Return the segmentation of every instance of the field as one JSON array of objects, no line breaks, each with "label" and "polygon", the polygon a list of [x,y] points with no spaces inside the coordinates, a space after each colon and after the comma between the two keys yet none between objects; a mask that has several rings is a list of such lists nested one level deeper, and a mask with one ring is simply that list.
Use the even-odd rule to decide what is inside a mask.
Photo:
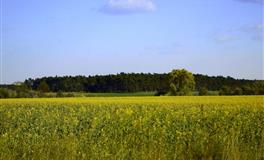
[{"label": "field", "polygon": [[79,98],[21,99],[10,99],[0,100],[0,159],[109,159],[180,159],[241,159],[264,160],[264,96],[249,96],[225,97],[215,96],[205,97],[191,96],[189,97],[101,97]]}]

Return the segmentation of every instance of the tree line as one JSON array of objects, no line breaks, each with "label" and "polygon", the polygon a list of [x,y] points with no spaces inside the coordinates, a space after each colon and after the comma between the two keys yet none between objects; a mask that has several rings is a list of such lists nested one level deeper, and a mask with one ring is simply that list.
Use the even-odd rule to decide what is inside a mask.
[{"label": "tree line", "polygon": [[[11,95],[13,91],[20,93],[20,97],[28,97],[24,94],[32,93],[30,94],[35,94],[35,92],[45,93],[46,92],[79,92],[102,93],[120,93],[143,92],[156,92],[156,95],[164,95],[172,91],[172,81],[178,82],[177,78],[173,80],[173,72],[160,74],[156,73],[153,74],[149,73],[123,73],[106,75],[84,76],[65,76],[45,77],[33,79],[31,78],[27,79],[22,83],[18,85],[3,85],[0,87],[11,90]],[[198,92],[200,95],[207,95],[211,91],[217,91],[218,94],[223,95],[249,95],[264,94],[264,81],[260,80],[255,80],[235,79],[231,77],[215,76],[211,76],[199,74],[190,75],[193,76],[193,86],[190,90]],[[0,94],[3,98],[3,89],[0,89]],[[184,95],[186,91],[182,90],[180,95]],[[184,87],[183,83],[179,85]],[[187,70],[184,74],[189,72]],[[178,94],[175,92],[176,96]]]}]

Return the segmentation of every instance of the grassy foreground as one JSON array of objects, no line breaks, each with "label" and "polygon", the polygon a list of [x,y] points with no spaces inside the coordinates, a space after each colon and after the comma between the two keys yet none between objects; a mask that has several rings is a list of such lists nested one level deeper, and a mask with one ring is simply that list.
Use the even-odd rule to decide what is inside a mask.
[{"label": "grassy foreground", "polygon": [[12,99],[0,100],[0,159],[97,159],[215,159],[243,159],[247,160],[264,159],[264,96],[242,96],[240,97],[124,97],[120,98],[116,97],[78,98],[24,99]]}]

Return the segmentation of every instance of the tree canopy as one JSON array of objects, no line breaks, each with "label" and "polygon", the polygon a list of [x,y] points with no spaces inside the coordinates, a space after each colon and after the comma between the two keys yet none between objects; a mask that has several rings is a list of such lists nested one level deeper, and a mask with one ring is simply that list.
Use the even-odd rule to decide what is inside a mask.
[{"label": "tree canopy", "polygon": [[192,73],[184,69],[179,69],[181,70],[172,70],[170,74],[170,94],[173,95],[189,95],[195,88],[195,81],[194,77]]},{"label": "tree canopy", "polygon": [[[0,98],[7,97],[38,97],[43,95],[38,93],[39,91],[43,93],[46,92],[79,92],[102,93],[121,93],[144,92],[156,92],[156,96],[164,95],[171,91],[170,84],[171,74],[164,73],[160,74],[156,73],[153,74],[149,73],[121,73],[117,74],[106,75],[84,76],[65,76],[61,77],[57,76],[53,77],[45,77],[33,79],[31,78],[27,79],[24,83],[9,85],[0,85],[0,88],[4,88],[0,92]],[[249,95],[264,94],[264,80],[255,80],[235,79],[231,77],[215,76],[210,76],[198,74],[194,74],[195,88],[194,90],[198,92],[199,95],[203,95],[202,91],[209,90],[206,94],[221,95]],[[59,93],[57,97],[61,96]]]},{"label": "tree canopy", "polygon": [[[59,76],[51,77],[45,77],[33,79],[29,78],[24,82],[27,87],[34,90],[38,90],[41,82],[46,82],[51,92],[56,92],[60,91],[65,92],[81,92],[110,93],[114,92],[118,93],[139,92],[150,92],[156,91],[161,93],[165,93],[170,91],[170,74],[165,73],[161,74],[156,73],[152,74],[148,73],[121,73],[113,75],[108,75],[82,76],[71,76],[57,77]],[[246,92],[251,93],[250,89],[253,88],[254,90],[257,88],[255,84],[257,81],[257,86],[261,89],[263,81],[252,80],[236,79],[231,77],[215,76],[210,76],[198,74],[194,74],[195,86],[195,90],[199,91],[201,88],[205,88],[210,91],[219,91],[225,86],[229,86],[232,90],[238,87]],[[12,85],[8,87],[12,89]]]}]

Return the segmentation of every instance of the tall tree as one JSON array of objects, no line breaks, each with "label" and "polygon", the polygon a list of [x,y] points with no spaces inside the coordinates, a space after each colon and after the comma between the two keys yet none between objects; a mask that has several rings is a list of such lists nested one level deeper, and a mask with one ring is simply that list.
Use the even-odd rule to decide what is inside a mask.
[{"label": "tall tree", "polygon": [[49,92],[50,89],[47,83],[45,82],[47,81],[44,81],[40,82],[40,83],[38,87],[38,90],[42,92]]},{"label": "tall tree", "polygon": [[180,69],[182,70],[172,70],[170,74],[170,90],[172,95],[189,95],[195,88],[195,82],[194,77],[192,73],[184,69]]}]

